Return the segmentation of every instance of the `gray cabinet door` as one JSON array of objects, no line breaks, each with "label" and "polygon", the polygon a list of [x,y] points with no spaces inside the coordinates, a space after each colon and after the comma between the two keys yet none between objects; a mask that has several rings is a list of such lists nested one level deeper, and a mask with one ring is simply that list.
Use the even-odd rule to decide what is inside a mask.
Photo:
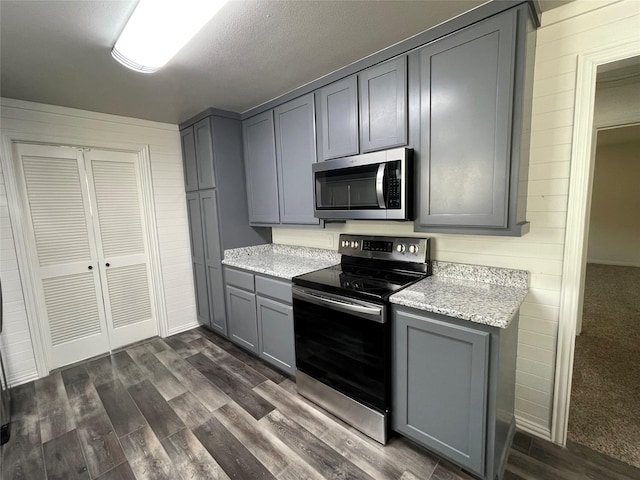
[{"label": "gray cabinet door", "polygon": [[198,189],[198,178],[195,142],[193,127],[189,127],[180,132],[183,158],[185,189],[186,192],[194,191]]},{"label": "gray cabinet door", "polygon": [[478,23],[420,49],[421,114],[419,213],[419,225],[424,226],[458,226],[502,228],[507,226],[512,108],[514,80],[515,36],[515,12],[508,12]]},{"label": "gray cabinet door", "polygon": [[195,192],[186,194],[188,218],[190,230],[191,249],[194,275],[194,285],[196,297],[196,304],[198,322],[209,325],[210,321],[207,279],[205,256],[204,239],[202,225],[199,192]]},{"label": "gray cabinet door", "polygon": [[213,190],[199,192],[204,239],[204,258],[206,266],[207,276],[210,317],[209,325],[225,336],[227,332],[221,259],[222,255],[219,227],[217,200],[216,192]]},{"label": "gray cabinet door", "polygon": [[280,222],[284,224],[319,224],[319,219],[314,217],[314,192],[311,165],[316,162],[315,115],[313,94],[308,94],[278,107],[274,109],[275,123],[280,215]]},{"label": "gray cabinet door", "polygon": [[229,338],[243,347],[257,354],[258,354],[258,337],[256,311],[256,297],[254,293],[245,291],[232,286],[227,285],[226,289]]},{"label": "gray cabinet door", "polygon": [[277,174],[276,169],[275,137],[273,117],[273,111],[268,111],[243,121],[243,135],[245,166],[247,185],[247,193],[250,224],[278,224],[280,220],[279,213]]},{"label": "gray cabinet door", "polygon": [[194,131],[196,155],[198,172],[198,188],[202,190],[216,187],[214,169],[213,152],[211,128],[211,119],[207,117],[194,125]]},{"label": "gray cabinet door", "polygon": [[368,69],[358,74],[359,83],[360,129],[360,149],[362,153],[381,149],[407,145],[407,60],[406,55]]},{"label": "gray cabinet door", "polygon": [[452,324],[427,315],[418,315],[400,310],[394,314],[393,341],[393,428],[438,453],[480,475],[484,474],[485,458],[489,333]]},{"label": "gray cabinet door", "polygon": [[260,357],[269,363],[292,375],[295,374],[295,346],[293,324],[293,310],[291,306],[262,297],[257,295],[256,300],[260,351],[259,352]]},{"label": "gray cabinet door", "polygon": [[321,88],[317,94],[316,100],[318,104],[317,108],[318,116],[317,128],[318,134],[318,158],[325,160],[359,153],[358,135],[357,79],[355,75]]}]

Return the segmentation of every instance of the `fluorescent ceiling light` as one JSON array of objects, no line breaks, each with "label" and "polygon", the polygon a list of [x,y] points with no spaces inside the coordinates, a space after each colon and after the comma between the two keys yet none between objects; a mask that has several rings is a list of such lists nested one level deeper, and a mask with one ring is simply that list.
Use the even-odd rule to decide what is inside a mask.
[{"label": "fluorescent ceiling light", "polygon": [[140,0],[128,22],[112,50],[112,56],[119,62],[129,68],[140,72],[151,73],[161,68],[223,7],[228,0]]}]

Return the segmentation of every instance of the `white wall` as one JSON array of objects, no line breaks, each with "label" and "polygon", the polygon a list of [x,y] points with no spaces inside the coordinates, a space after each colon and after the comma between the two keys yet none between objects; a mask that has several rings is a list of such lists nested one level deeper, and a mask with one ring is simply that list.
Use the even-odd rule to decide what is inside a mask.
[{"label": "white wall", "polygon": [[[516,414],[519,427],[550,438],[550,429],[563,255],[566,227],[569,174],[574,108],[577,54],[639,37],[640,9],[637,0],[611,1],[587,1],[579,0],[543,13],[542,26],[538,31],[535,69],[531,148],[528,194],[527,218],[531,223],[531,232],[520,238],[456,235],[435,235],[435,259],[439,260],[522,269],[530,272],[530,292],[521,308],[516,393]],[[411,223],[371,222],[350,222],[345,225],[329,225],[325,231],[295,229],[273,229],[273,241],[278,243],[337,248],[337,235],[341,232],[404,235],[414,235]]]},{"label": "white wall", "polygon": [[[0,103],[1,134],[19,135],[30,140],[37,138],[54,143],[54,138],[72,144],[107,148],[116,145],[137,151],[149,144],[154,199],[160,250],[162,275],[165,291],[165,302],[170,334],[197,325],[194,294],[179,131],[177,126],[72,109],[1,98]],[[38,377],[25,306],[25,296],[30,294],[22,288],[14,242],[22,242],[22,232],[14,232],[11,227],[4,176],[0,174],[0,272],[3,290],[5,327],[1,347],[7,366],[10,385],[15,385]]]},{"label": "white wall", "polygon": [[596,151],[589,233],[587,262],[640,267],[640,224],[637,220],[637,215],[640,210],[640,139],[639,142],[599,146]]}]

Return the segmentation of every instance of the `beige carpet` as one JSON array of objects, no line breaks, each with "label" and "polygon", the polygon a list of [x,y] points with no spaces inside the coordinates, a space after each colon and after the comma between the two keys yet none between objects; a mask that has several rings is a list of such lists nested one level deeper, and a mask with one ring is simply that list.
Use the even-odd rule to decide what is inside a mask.
[{"label": "beige carpet", "polygon": [[588,264],[586,276],[582,334],[576,338],[575,358],[569,421],[568,438],[576,442],[640,468],[640,268]]}]

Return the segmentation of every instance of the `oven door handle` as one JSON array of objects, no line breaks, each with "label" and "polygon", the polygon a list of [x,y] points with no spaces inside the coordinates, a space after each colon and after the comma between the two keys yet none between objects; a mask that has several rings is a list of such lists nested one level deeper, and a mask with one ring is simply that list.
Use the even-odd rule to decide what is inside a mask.
[{"label": "oven door handle", "polygon": [[367,306],[335,299],[329,297],[324,295],[319,295],[294,287],[292,293],[293,298],[317,305],[322,306],[345,313],[354,315],[380,323],[386,323],[383,306]]},{"label": "oven door handle", "polygon": [[384,194],[384,182],[385,172],[387,164],[382,162],[378,167],[376,178],[376,193],[378,205],[379,208],[382,209],[386,208]]}]

